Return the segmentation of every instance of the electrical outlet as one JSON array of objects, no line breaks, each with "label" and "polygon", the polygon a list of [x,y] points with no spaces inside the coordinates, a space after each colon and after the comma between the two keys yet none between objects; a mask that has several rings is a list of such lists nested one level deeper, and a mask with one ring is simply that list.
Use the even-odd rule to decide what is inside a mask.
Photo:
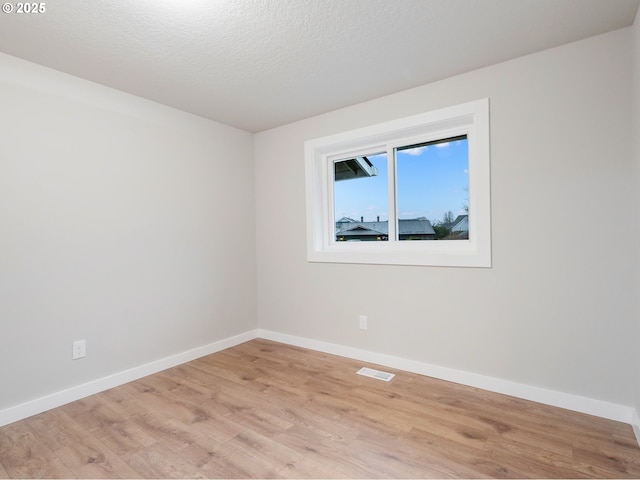
[{"label": "electrical outlet", "polygon": [[366,315],[360,315],[359,318],[359,328],[363,330],[367,330],[368,328],[368,319]]},{"label": "electrical outlet", "polygon": [[72,352],[72,358],[73,360],[83,358],[86,356],[86,340],[82,340],[74,341],[72,345],[73,345]]}]

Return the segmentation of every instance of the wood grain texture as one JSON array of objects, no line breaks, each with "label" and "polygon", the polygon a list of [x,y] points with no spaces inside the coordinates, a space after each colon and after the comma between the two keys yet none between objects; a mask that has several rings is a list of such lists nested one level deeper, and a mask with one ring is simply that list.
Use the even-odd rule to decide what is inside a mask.
[{"label": "wood grain texture", "polygon": [[254,340],[0,428],[0,478],[461,478],[640,478],[640,450],[628,425],[387,368],[397,376],[389,383],[354,374],[361,367],[374,365],[264,340]]}]

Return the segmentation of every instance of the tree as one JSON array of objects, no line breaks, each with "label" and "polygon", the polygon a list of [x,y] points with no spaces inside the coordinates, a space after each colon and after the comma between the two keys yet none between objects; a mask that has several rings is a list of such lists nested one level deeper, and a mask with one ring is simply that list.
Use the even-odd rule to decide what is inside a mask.
[{"label": "tree", "polygon": [[436,239],[441,239],[445,238],[450,235],[453,224],[455,220],[454,215],[452,211],[447,211],[443,216],[442,220],[438,222],[432,222],[432,226],[436,235]]},{"label": "tree", "polygon": [[452,211],[448,211],[443,215],[443,219],[441,223],[441,224],[447,226],[451,226],[453,223],[455,219],[454,215]]},{"label": "tree", "polygon": [[450,229],[446,226],[442,224],[437,224],[432,226],[436,235],[436,239],[442,239],[446,237],[451,233]]}]

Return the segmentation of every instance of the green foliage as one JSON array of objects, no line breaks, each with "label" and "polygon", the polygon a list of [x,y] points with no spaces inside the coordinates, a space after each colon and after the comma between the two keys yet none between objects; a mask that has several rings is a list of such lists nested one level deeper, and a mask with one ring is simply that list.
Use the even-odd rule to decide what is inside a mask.
[{"label": "green foliage", "polygon": [[451,232],[450,228],[441,224],[437,224],[439,225],[433,225],[433,228],[435,232],[437,240],[438,239],[442,239],[448,236]]}]

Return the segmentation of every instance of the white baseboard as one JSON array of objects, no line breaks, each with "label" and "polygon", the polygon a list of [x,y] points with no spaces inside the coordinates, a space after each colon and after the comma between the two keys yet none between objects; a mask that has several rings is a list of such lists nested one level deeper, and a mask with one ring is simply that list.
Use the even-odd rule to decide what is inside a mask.
[{"label": "white baseboard", "polygon": [[[379,365],[402,370],[507,395],[626,423],[634,425],[633,416],[636,412],[630,407],[598,400],[527,385],[496,378],[415,361],[392,356],[290,335],[259,329],[257,333],[258,337],[324,352]],[[636,420],[634,428],[638,437],[638,424]]]},{"label": "white baseboard", "polygon": [[640,414],[638,410],[634,410],[633,413],[632,425],[639,447],[640,445]]},{"label": "white baseboard", "polygon": [[0,410],[0,427],[14,422],[106,390],[190,361],[234,346],[256,338],[257,331],[253,330],[184,352],[104,377],[15,406]]},{"label": "white baseboard", "polygon": [[256,338],[262,338],[397,369],[487,390],[537,402],[631,424],[640,445],[640,419],[637,411],[630,407],[541,388],[481,375],[354,348],[261,329],[257,329],[137,367],[98,379],[21,404],[0,410],[0,427],[17,421],[146,376],[237,345]]}]

